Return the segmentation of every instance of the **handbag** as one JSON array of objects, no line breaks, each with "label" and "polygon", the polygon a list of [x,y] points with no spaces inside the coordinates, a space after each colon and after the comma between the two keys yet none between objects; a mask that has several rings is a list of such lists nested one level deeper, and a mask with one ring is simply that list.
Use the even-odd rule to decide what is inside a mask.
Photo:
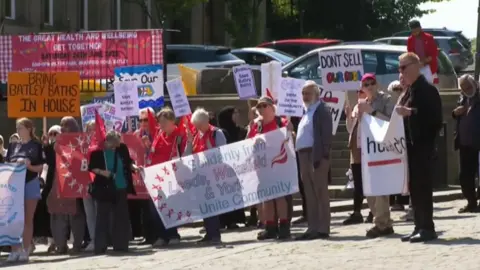
[{"label": "handbag", "polygon": [[[116,193],[115,178],[115,174],[111,173],[109,177],[104,180],[95,180],[89,184],[88,188],[88,192],[93,199],[97,201],[110,202],[114,201]],[[114,156],[114,161],[113,172],[116,172],[118,159],[116,150]],[[103,153],[104,157],[105,165],[105,169],[108,169],[105,153]]]}]

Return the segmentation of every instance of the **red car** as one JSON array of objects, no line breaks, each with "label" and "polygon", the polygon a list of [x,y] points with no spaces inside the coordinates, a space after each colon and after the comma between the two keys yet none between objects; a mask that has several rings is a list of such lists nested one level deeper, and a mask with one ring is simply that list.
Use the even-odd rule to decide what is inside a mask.
[{"label": "red car", "polygon": [[329,39],[290,39],[286,40],[282,40],[267,42],[261,44],[256,47],[270,48],[282,51],[294,56],[298,57],[314,49],[338,44],[342,42],[341,40]]}]

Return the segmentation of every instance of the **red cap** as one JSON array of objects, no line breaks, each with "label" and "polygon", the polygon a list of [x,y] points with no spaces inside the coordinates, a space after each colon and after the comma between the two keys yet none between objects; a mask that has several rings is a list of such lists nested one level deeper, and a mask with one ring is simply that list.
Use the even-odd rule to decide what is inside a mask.
[{"label": "red cap", "polygon": [[361,81],[362,82],[364,82],[366,80],[372,80],[376,81],[376,78],[375,74],[371,73],[366,73],[362,76]]}]

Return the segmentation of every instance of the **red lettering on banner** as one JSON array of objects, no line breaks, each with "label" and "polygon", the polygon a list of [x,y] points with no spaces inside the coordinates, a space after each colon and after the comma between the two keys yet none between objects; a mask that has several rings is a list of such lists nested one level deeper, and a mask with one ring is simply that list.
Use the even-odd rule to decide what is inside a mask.
[{"label": "red lettering on banner", "polygon": [[[91,181],[90,175],[88,171],[88,163],[87,156],[89,147],[92,142],[90,137],[85,133],[70,133],[58,135],[55,147],[56,153],[56,166],[59,184],[59,189],[58,193],[60,197],[67,198],[81,198],[87,196],[87,188]],[[122,134],[122,140],[128,147],[132,158],[138,166],[144,166],[145,162],[145,151],[139,139],[132,134]],[[128,197],[131,199],[146,199],[150,197],[142,180],[135,172],[133,175],[133,182],[137,195]]]},{"label": "red lettering on banner", "polygon": [[372,161],[368,162],[368,167],[381,166],[387,165],[398,164],[402,162],[402,160],[400,159],[388,159],[390,160],[386,160]]}]

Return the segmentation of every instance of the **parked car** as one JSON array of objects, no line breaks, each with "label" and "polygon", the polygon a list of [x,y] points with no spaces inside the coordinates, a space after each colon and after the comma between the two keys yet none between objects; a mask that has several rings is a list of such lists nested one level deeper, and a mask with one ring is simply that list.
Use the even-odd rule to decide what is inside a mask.
[{"label": "parked car", "polygon": [[331,39],[290,39],[286,40],[282,40],[274,41],[263,43],[257,46],[258,47],[270,48],[282,51],[294,56],[298,57],[310,51],[315,49],[338,44],[342,42],[341,40]]},{"label": "parked car", "polygon": [[188,67],[198,70],[202,70],[208,68],[230,68],[238,65],[245,64],[245,61],[240,59],[231,53],[230,48],[218,46],[194,45],[183,45],[174,44],[170,45],[166,45],[167,53],[166,51],[167,75],[168,80],[176,78],[180,76],[180,73],[178,68],[178,64],[182,64]]},{"label": "parked car", "polygon": [[254,48],[244,48],[236,49],[232,50],[232,54],[239,58],[243,60],[253,68],[258,69],[260,68],[261,64],[270,62],[274,60],[279,62],[283,65],[292,61],[295,57],[286,53],[274,49],[266,48],[258,48],[252,47]]},{"label": "parked car", "polygon": [[[286,76],[308,80],[313,80],[321,85],[321,71],[319,68],[319,60],[318,53],[322,51],[339,50],[349,50],[347,49],[361,50],[363,58],[364,70],[365,73],[375,73],[381,89],[387,89],[389,83],[394,80],[398,80],[399,74],[399,56],[407,50],[406,46],[397,46],[382,44],[374,44],[370,45],[337,45],[313,50],[289,63],[282,68],[283,76]],[[457,75],[451,63],[445,53],[439,50],[438,62],[439,64],[438,72],[434,77],[434,84],[440,89],[458,89]]]},{"label": "parked car", "polygon": [[[462,31],[455,31],[448,29],[444,27],[445,28],[424,28],[422,29],[423,31],[431,34],[434,36],[440,36],[453,37],[457,38],[460,42],[466,49],[471,50],[472,47],[471,42],[468,38],[463,35]],[[395,33],[391,36],[409,36],[411,35],[411,31],[403,31]]]},{"label": "parked car", "polygon": [[[438,48],[442,49],[449,57],[456,71],[460,71],[468,67],[470,60],[473,64],[473,56],[472,52],[464,47],[456,38],[452,37],[441,37],[435,36],[434,39],[437,44]],[[375,40],[377,42],[393,45],[399,45],[406,46],[408,37],[388,37]]]}]

